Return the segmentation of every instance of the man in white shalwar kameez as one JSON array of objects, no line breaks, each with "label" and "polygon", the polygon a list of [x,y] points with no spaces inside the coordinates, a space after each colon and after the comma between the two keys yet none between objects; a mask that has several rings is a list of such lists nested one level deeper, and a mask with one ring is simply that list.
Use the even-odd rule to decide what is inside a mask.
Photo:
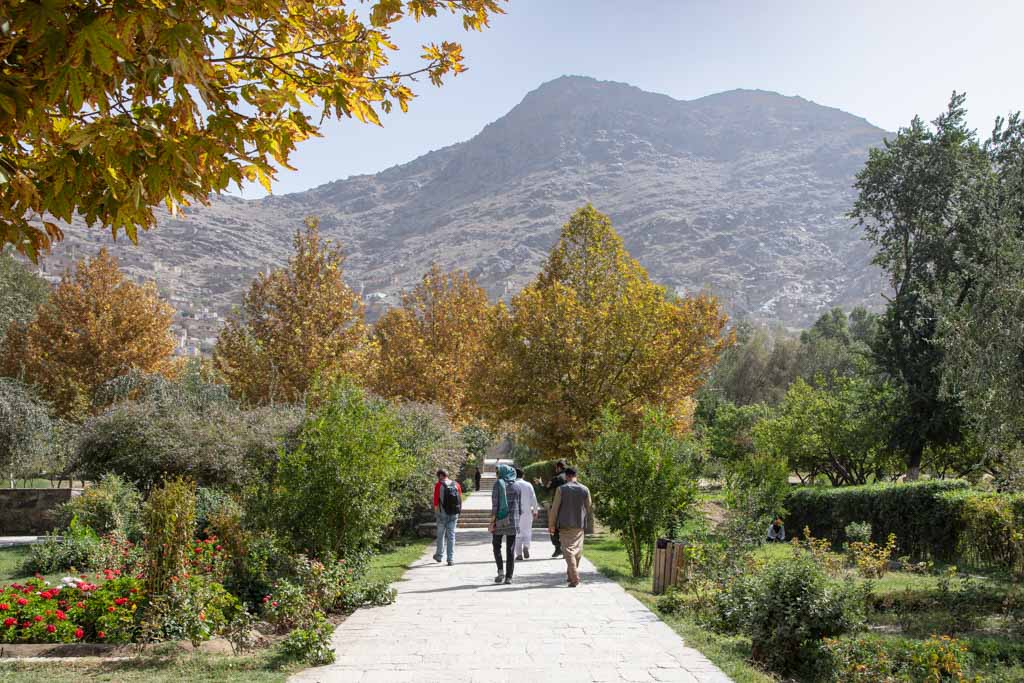
[{"label": "man in white shalwar kameez", "polygon": [[517,480],[513,483],[520,489],[521,511],[519,519],[514,552],[517,560],[529,559],[530,555],[529,551],[532,537],[532,531],[533,523],[537,516],[540,508],[532,484],[525,480],[523,470],[516,468]]}]

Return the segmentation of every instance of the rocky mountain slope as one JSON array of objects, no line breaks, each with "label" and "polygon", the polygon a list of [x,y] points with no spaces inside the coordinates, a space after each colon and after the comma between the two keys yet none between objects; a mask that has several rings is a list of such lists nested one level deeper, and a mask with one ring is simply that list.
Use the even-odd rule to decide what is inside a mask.
[{"label": "rocky mountain slope", "polygon": [[[291,234],[305,215],[318,215],[326,235],[341,240],[348,254],[348,277],[373,303],[395,302],[399,291],[415,283],[432,262],[472,272],[496,298],[510,294],[533,278],[571,211],[588,201],[609,215],[631,251],[658,282],[682,293],[706,288],[718,294],[732,313],[802,327],[829,306],[878,305],[882,281],[858,232],[844,215],[854,199],[851,183],[871,147],[880,144],[886,132],[858,117],[804,100],[763,91],[735,90],[684,102],[623,84],[563,76],[529,93],[519,105],[466,142],[444,148],[375,175],[346,178],[304,192],[251,201],[220,197],[210,206],[190,210],[184,219],[165,218],[157,229],[141,236],[139,247],[120,244],[114,250],[137,276],[155,277],[165,293],[223,311],[238,302],[252,275],[289,257]],[[57,254],[96,250],[110,235],[73,227]]]}]

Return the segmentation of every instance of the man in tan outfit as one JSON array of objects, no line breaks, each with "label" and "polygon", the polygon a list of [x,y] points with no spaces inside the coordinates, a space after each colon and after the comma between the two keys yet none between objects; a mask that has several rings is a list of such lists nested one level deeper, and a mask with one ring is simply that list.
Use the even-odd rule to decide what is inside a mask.
[{"label": "man in tan outfit", "polygon": [[578,567],[582,554],[585,530],[592,529],[593,514],[591,494],[587,487],[577,482],[577,472],[573,467],[567,467],[564,471],[566,483],[556,489],[554,499],[549,512],[549,533],[553,535],[557,532],[566,562],[569,587],[576,587],[580,583]]}]

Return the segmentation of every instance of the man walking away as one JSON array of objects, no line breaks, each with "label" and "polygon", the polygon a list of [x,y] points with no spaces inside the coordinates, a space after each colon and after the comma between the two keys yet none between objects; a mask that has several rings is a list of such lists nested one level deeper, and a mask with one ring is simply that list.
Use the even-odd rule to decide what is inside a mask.
[{"label": "man walking away", "polygon": [[521,508],[515,546],[515,560],[529,559],[533,522],[538,517],[539,506],[533,486],[524,477],[524,470],[515,467],[516,477],[515,485],[520,489],[520,504]]},{"label": "man walking away", "polygon": [[433,505],[436,521],[436,551],[433,557],[436,562],[440,563],[445,552],[448,566],[453,565],[453,560],[455,540],[455,531],[461,509],[462,490],[458,482],[450,480],[445,470],[439,469],[437,473],[437,481],[434,488]]},{"label": "man walking away", "polygon": [[[566,483],[566,478],[564,472],[566,467],[564,460],[558,460],[555,464],[555,475],[546,486],[546,490],[550,493],[557,492],[558,488]],[[554,547],[553,558],[562,555],[562,547],[560,542],[557,527],[551,534],[550,538]]]},{"label": "man walking away", "polygon": [[558,533],[567,568],[568,586],[574,588],[580,584],[578,568],[582,553],[585,529],[592,528],[592,501],[589,489],[576,481],[577,471],[569,466],[564,471],[566,483],[557,488],[549,515],[549,532],[553,535]]},{"label": "man walking away", "polygon": [[474,490],[479,491],[481,487],[481,471],[479,466],[475,468],[474,481]]}]

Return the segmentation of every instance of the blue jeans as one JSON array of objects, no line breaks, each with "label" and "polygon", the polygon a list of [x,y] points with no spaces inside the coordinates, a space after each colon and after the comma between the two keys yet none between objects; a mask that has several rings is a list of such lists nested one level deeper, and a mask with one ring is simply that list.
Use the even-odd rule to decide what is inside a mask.
[{"label": "blue jeans", "polygon": [[455,541],[455,532],[459,515],[449,515],[441,509],[436,513],[436,528],[437,530],[435,560],[439,562],[446,552],[446,558],[449,562],[453,561],[453,556]]}]

